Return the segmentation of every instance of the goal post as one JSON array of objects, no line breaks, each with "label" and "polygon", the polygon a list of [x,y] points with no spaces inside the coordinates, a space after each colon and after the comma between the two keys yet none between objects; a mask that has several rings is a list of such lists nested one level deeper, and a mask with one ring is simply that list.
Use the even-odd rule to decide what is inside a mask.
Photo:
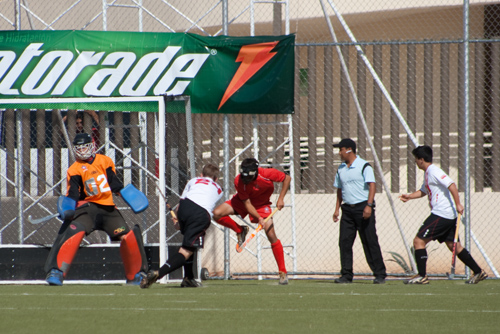
[{"label": "goal post", "polygon": [[[33,151],[33,147],[21,145],[23,133],[28,137],[34,137],[34,134],[26,133],[25,120],[22,115],[31,110],[55,111],[61,126],[62,143],[61,154],[69,166],[72,161],[70,157],[72,139],[62,121],[60,110],[77,110],[105,112],[130,112],[139,114],[139,124],[145,119],[153,120],[153,124],[146,122],[146,130],[141,132],[140,136],[147,136],[152,141],[144,144],[148,139],[141,138],[138,144],[147,146],[144,152],[154,151],[155,163],[144,165],[145,157],[132,158],[133,149],[118,145],[111,140],[111,136],[117,140],[117,131],[129,131],[138,124],[123,125],[121,130],[117,130],[116,125],[101,124],[104,129],[106,147],[100,147],[115,158],[119,156],[122,162],[121,173],[126,174],[136,170],[143,174],[141,184],[154,183],[153,188],[149,187],[148,194],[156,193],[157,203],[151,203],[149,211],[150,216],[142,218],[143,236],[146,246],[158,246],[159,265],[165,263],[168,257],[168,246],[180,246],[167,231],[172,231],[167,225],[167,215],[166,204],[169,194],[179,197],[182,190],[170,188],[166,178],[169,173],[167,169],[169,163],[165,154],[167,150],[167,105],[177,110],[169,112],[186,113],[186,139],[189,166],[180,172],[193,178],[196,173],[195,168],[194,149],[190,99],[186,96],[148,96],[146,97],[113,97],[57,98],[0,99],[0,110],[17,110],[15,119],[18,135],[13,139],[14,159],[18,172],[12,181],[0,170],[4,183],[15,184],[19,206],[14,214],[14,218],[1,226],[0,237],[0,247],[14,247],[18,244],[30,244],[37,232],[26,218],[34,209],[38,210],[34,215],[42,216],[55,213],[55,208],[50,206],[57,193],[61,194],[64,188],[64,173],[60,172],[61,182],[54,175],[52,180],[43,182],[51,185],[47,191],[39,192],[31,186],[24,188],[23,174],[19,170],[28,168],[40,184],[43,177],[35,175],[41,168],[33,167],[33,161],[22,161],[27,156],[23,150]],[[4,236],[14,225],[18,225],[19,237],[17,241],[8,241],[8,244],[4,244],[8,239]],[[42,242],[37,241],[32,244],[51,244],[55,236],[53,227]],[[63,170],[66,162],[56,163],[54,159],[43,163],[44,167],[61,168]],[[129,225],[138,220],[134,215],[128,215],[126,220]],[[155,242],[151,242],[152,237],[147,235],[153,231],[158,231],[158,236]],[[198,252],[197,263],[199,277],[201,263]],[[116,280],[98,280],[102,283],[116,283]],[[61,224],[54,219],[46,225]],[[117,207],[126,210],[129,208],[121,208],[122,203],[117,199]],[[180,280],[170,277],[162,282]],[[9,153],[4,149],[0,154],[5,156]],[[95,282],[91,280],[78,280],[78,282]],[[102,244],[109,244],[109,238]],[[153,215],[152,208],[158,213]],[[95,245],[91,240],[88,245]],[[130,176],[125,183],[131,181]],[[144,182],[145,178],[152,182]]]}]

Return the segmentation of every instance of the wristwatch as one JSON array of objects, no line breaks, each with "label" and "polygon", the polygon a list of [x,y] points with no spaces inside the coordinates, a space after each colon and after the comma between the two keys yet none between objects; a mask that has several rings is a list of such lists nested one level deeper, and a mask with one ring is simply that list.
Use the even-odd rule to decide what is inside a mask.
[{"label": "wristwatch", "polygon": [[375,203],[367,203],[367,207],[368,206],[372,208],[376,207],[375,206]]}]

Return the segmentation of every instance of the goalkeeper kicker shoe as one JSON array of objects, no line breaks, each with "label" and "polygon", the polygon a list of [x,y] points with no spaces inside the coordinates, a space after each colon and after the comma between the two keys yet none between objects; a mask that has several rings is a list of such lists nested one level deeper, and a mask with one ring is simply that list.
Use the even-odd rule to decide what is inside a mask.
[{"label": "goalkeeper kicker shoe", "polygon": [[429,284],[428,277],[426,276],[423,277],[417,274],[418,275],[413,276],[411,279],[407,280],[404,281],[404,284],[420,284],[424,285],[425,284]]},{"label": "goalkeeper kicker shoe", "polygon": [[144,289],[149,287],[151,285],[156,282],[159,276],[159,272],[155,270],[150,270],[147,274],[140,282],[140,288]]},{"label": "goalkeeper kicker shoe", "polygon": [[249,227],[247,226],[241,226],[242,230],[243,231],[237,234],[238,245],[241,247],[241,245],[245,242],[246,238],[247,235],[249,231]]},{"label": "goalkeeper kicker shoe", "polygon": [[180,286],[183,288],[186,287],[196,288],[197,287],[202,287],[202,284],[198,282],[194,279],[192,278],[184,277],[183,281],[182,281]]},{"label": "goalkeeper kicker shoe", "polygon": [[63,284],[63,272],[59,270],[54,268],[55,269],[51,269],[49,273],[47,274],[46,281],[49,285],[62,286]]},{"label": "goalkeeper kicker shoe", "polygon": [[476,284],[485,279],[489,276],[487,274],[484,270],[481,270],[481,272],[473,275],[470,279],[466,281],[466,284]]},{"label": "goalkeeper kicker shoe", "polygon": [[142,272],[137,273],[132,280],[127,280],[126,283],[128,285],[140,285],[141,282],[143,278],[144,278],[148,275],[146,273],[141,271]]}]

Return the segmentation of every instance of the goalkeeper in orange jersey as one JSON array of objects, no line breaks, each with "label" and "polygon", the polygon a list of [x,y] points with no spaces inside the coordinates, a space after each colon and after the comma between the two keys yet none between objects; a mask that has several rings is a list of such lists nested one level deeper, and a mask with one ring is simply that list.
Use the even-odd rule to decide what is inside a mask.
[{"label": "goalkeeper in orange jersey", "polygon": [[[45,264],[46,280],[50,285],[61,285],[70,268],[71,264],[83,238],[96,230],[101,230],[107,233],[112,241],[121,241],[120,252],[124,266],[127,283],[138,285],[143,277],[145,277],[148,265],[144,249],[141,230],[137,224],[132,230],[127,225],[122,215],[115,205],[112,194],[120,194],[136,213],[140,212],[147,207],[147,200],[142,193],[130,185],[124,189],[122,182],[118,179],[112,159],[104,155],[95,153],[95,145],[90,135],[86,133],[80,133],[75,136],[73,143],[73,148],[76,160],[69,168],[67,172],[67,194],[59,198],[57,208],[63,222]],[[138,203],[143,204],[140,208],[134,207]]]}]

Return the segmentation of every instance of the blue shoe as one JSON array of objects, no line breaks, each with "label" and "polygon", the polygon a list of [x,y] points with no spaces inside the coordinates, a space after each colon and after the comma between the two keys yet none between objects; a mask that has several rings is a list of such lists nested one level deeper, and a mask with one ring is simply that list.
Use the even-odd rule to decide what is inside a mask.
[{"label": "blue shoe", "polygon": [[147,276],[147,274],[146,273],[141,271],[142,272],[137,273],[134,278],[133,280],[127,280],[126,283],[128,285],[140,285],[140,284],[144,277],[145,279]]},{"label": "blue shoe", "polygon": [[49,285],[63,286],[63,272],[57,269],[51,269],[51,271],[47,274],[46,281]]}]

